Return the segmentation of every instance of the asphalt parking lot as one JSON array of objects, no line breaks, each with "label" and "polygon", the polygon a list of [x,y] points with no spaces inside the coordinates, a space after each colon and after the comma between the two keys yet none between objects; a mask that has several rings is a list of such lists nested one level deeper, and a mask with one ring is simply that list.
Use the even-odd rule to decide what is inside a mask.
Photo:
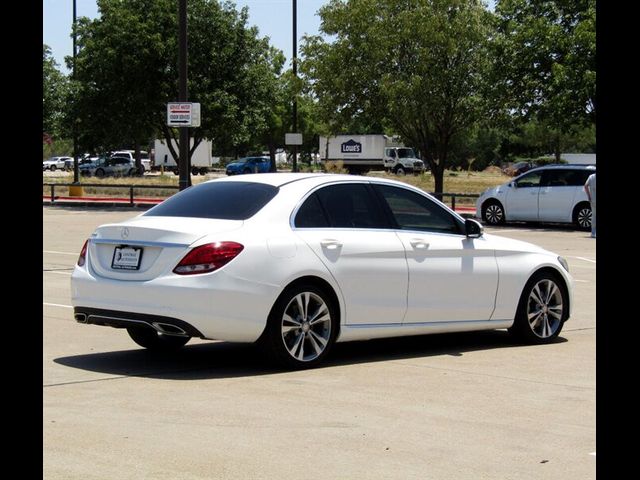
[{"label": "asphalt parking lot", "polygon": [[70,305],[70,275],[84,241],[98,225],[132,217],[140,211],[43,207],[43,327],[44,477],[48,479],[259,479],[267,478],[356,479],[595,479],[596,241],[586,233],[565,228],[521,226],[485,229],[489,232],[535,243],[566,257],[575,283],[573,314],[556,343],[542,346],[515,345],[505,331],[439,335],[338,344],[325,367],[303,372],[281,372],[265,366],[261,356],[250,346],[193,340],[181,351],[169,356],[154,356],[136,346],[122,330],[76,324]]}]

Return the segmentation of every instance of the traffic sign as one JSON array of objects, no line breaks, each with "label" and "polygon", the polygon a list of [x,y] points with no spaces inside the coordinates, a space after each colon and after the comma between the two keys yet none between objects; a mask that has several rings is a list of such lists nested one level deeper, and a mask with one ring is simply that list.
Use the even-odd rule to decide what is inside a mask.
[{"label": "traffic sign", "polygon": [[167,126],[178,127],[200,127],[200,103],[186,102],[173,102],[167,104]]},{"label": "traffic sign", "polygon": [[303,138],[301,133],[285,133],[285,145],[302,145],[303,143]]}]

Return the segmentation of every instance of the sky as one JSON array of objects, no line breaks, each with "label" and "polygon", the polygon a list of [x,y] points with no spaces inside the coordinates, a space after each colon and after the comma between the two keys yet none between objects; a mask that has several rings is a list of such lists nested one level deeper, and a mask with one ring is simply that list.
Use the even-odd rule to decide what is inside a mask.
[{"label": "sky", "polygon": [[[292,0],[234,0],[239,10],[246,5],[249,9],[249,24],[257,26],[261,37],[268,36],[271,40],[271,44],[283,51],[289,64],[292,54]],[[73,0],[43,0],[43,42],[49,46],[56,61],[63,72],[69,73],[64,62],[64,57],[72,55],[71,25],[73,16]],[[298,47],[303,34],[317,34],[321,20],[316,14],[320,7],[328,2],[328,0],[297,0],[298,34]],[[95,19],[98,15],[96,0],[76,0],[77,17],[85,16]]]}]

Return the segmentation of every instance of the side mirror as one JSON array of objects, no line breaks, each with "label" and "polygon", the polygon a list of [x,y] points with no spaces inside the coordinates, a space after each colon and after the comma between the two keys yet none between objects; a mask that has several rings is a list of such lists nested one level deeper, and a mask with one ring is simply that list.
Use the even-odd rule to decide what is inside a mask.
[{"label": "side mirror", "polygon": [[515,181],[513,181],[509,183],[509,187],[513,188],[517,188],[517,185]]},{"label": "side mirror", "polygon": [[465,219],[465,231],[467,238],[480,238],[483,234],[483,227],[478,221],[471,219]]}]

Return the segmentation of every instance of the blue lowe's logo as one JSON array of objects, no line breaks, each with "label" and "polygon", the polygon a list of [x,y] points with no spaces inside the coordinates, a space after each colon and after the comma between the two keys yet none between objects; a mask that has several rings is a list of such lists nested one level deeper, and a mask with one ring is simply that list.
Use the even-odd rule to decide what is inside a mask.
[{"label": "blue lowe's logo", "polygon": [[352,139],[348,141],[341,144],[341,152],[344,153],[361,153],[362,151],[362,147],[361,143],[356,142],[356,141]]}]

